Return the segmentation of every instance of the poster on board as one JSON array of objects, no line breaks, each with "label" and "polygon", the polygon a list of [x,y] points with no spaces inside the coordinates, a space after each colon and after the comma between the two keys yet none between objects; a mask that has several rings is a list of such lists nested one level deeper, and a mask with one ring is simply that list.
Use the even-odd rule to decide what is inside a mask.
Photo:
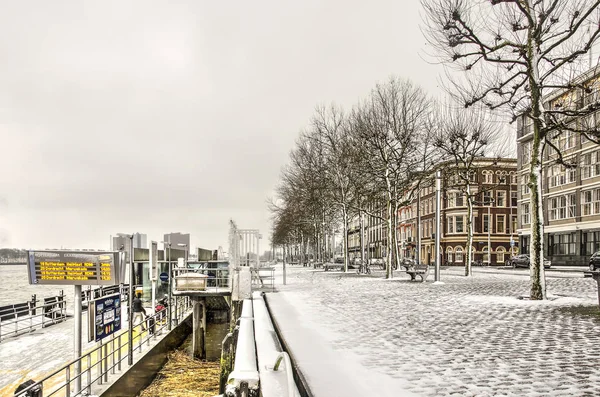
[{"label": "poster on board", "polygon": [[121,329],[122,322],[121,309],[121,301],[120,294],[114,294],[98,298],[91,302],[88,309],[88,342],[98,341],[117,332]]}]

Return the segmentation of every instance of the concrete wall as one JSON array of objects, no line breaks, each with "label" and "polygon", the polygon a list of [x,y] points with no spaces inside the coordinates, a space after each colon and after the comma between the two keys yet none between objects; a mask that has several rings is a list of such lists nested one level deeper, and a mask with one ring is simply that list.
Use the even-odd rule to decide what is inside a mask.
[{"label": "concrete wall", "polygon": [[167,361],[167,353],[180,346],[187,337],[192,331],[192,316],[190,315],[157,344],[144,354],[144,356],[125,372],[111,385],[99,395],[105,397],[135,396],[151,383],[154,378]]},{"label": "concrete wall", "polygon": [[209,361],[219,361],[221,357],[221,343],[229,331],[229,310],[209,310],[207,313],[206,346],[205,344],[206,352],[206,359]]}]

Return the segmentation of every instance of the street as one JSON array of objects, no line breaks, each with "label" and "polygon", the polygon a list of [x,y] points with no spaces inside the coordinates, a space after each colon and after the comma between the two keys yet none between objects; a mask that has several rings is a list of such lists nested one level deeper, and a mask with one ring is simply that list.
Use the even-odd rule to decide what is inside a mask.
[{"label": "street", "polygon": [[[491,269],[477,269],[472,279],[460,276],[464,269],[457,267],[442,270],[441,278],[444,284],[432,284],[432,274],[426,283],[410,282],[406,273],[396,272],[394,280],[385,280],[380,270],[369,276],[360,276],[355,273],[329,272],[288,266],[288,286],[281,286],[276,301],[281,308],[284,302],[293,306],[299,319],[328,342],[330,348],[344,357],[355,356],[361,373],[347,373],[338,379],[327,379],[336,383],[350,383],[384,375],[390,380],[402,381],[407,391],[419,396],[455,395],[460,396],[575,396],[600,394],[600,372],[598,368],[600,333],[596,283],[581,274],[554,272],[558,277],[547,277],[549,301],[530,301],[518,298],[528,295],[529,284],[526,269],[515,271]],[[372,388],[370,395],[404,395],[385,389],[386,382],[371,382]],[[275,308],[274,317],[281,321],[284,338],[294,324],[286,324],[285,316]],[[319,378],[325,376],[299,365],[318,390]],[[347,363],[340,362],[342,369]]]}]

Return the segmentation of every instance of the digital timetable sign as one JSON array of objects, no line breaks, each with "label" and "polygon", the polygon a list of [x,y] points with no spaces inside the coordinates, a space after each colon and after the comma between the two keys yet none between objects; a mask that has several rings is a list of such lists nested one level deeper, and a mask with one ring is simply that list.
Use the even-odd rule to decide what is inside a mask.
[{"label": "digital timetable sign", "polygon": [[73,285],[114,285],[119,283],[120,265],[118,252],[62,251],[28,251],[28,271],[30,284]]}]

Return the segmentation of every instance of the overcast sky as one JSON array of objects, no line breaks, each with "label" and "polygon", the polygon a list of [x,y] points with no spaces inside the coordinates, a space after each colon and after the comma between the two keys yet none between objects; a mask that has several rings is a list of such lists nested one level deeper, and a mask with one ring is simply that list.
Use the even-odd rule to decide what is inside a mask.
[{"label": "overcast sky", "polygon": [[233,218],[241,228],[257,228],[268,238],[270,227],[266,204],[300,129],[305,127],[317,104],[334,101],[348,108],[365,96],[375,84],[393,75],[411,78],[435,95],[440,68],[422,60],[425,43],[419,28],[420,19],[418,1],[379,0],[227,1],[111,1],[54,0],[18,1],[3,0],[0,15],[0,246],[27,248],[108,248],[110,234],[140,231],[156,241],[170,231],[190,232],[193,245],[209,248],[226,247],[229,218]]}]

